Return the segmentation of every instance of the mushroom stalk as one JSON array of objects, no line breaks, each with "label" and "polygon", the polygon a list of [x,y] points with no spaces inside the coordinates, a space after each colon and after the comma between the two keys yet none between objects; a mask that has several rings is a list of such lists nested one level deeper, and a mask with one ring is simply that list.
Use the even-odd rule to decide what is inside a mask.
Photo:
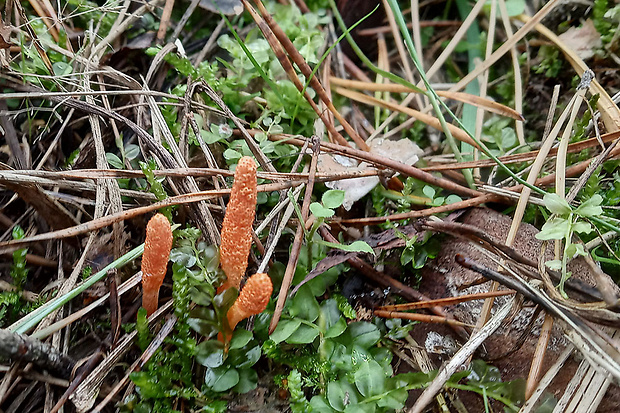
[{"label": "mushroom stalk", "polygon": [[227,206],[221,233],[220,260],[220,265],[227,278],[225,282],[217,289],[219,293],[231,287],[239,289],[241,280],[247,268],[249,254],[252,242],[252,226],[254,221],[257,198],[256,164],[251,157],[242,157],[237,164],[234,176],[234,181],[231,191],[230,200]]},{"label": "mushroom stalk", "polygon": [[147,225],[144,252],[142,259],[142,281],[143,291],[142,306],[147,310],[147,314],[150,315],[157,310],[158,306],[159,291],[166,273],[169,258],[172,245],[173,238],[171,226],[167,218],[163,215],[158,213],[150,219]]}]

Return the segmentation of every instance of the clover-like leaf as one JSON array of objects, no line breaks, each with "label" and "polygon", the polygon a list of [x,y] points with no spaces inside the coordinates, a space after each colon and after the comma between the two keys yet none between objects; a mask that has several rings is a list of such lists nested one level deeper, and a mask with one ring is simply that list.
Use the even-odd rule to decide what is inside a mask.
[{"label": "clover-like leaf", "polygon": [[314,202],[310,204],[310,210],[316,217],[321,218],[328,218],[333,216],[335,212],[332,209],[326,208],[318,202]]},{"label": "clover-like leaf", "polygon": [[588,217],[601,215],[603,211],[601,206],[600,206],[603,200],[602,195],[596,194],[584,202],[577,208],[575,212],[579,215],[584,217]]},{"label": "clover-like leaf", "polygon": [[572,210],[570,206],[566,200],[555,193],[547,193],[543,199],[544,205],[553,213],[559,215],[565,215],[569,214]]},{"label": "clover-like leaf", "polygon": [[570,229],[571,225],[570,221],[564,218],[556,217],[546,222],[539,233],[534,236],[540,240],[547,240],[562,239],[566,236]]}]

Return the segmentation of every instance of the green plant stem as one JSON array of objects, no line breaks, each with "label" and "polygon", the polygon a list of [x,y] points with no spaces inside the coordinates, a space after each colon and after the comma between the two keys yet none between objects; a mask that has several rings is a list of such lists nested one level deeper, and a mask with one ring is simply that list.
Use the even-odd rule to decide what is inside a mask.
[{"label": "green plant stem", "polygon": [[[449,144],[457,160],[462,163],[462,156],[454,138],[449,130],[448,125],[438,103],[439,98],[434,90],[431,86],[429,81],[423,69],[411,37],[404,20],[403,14],[400,9],[396,0],[387,0],[394,13],[394,16],[403,36],[406,45],[413,62],[426,88],[425,94],[428,98],[447,138]],[[471,170],[463,170],[463,174],[470,188],[475,188],[473,177]]]},{"label": "green plant stem", "polygon": [[105,277],[110,270],[119,268],[141,256],[144,251],[144,243],[114,261],[63,296],[57,297],[51,300],[42,306],[22,318],[8,328],[9,331],[22,334],[26,334],[29,330],[33,328],[48,315],[54,311],[60,308],[84,291]]},{"label": "green plant stem", "polygon": [[[511,400],[499,394],[486,390],[486,395],[502,403],[512,411],[517,412],[519,411],[519,407],[514,404]],[[464,384],[452,383],[448,382],[443,385],[446,387],[460,390],[471,391],[481,395],[483,395],[483,391],[481,388]]]}]

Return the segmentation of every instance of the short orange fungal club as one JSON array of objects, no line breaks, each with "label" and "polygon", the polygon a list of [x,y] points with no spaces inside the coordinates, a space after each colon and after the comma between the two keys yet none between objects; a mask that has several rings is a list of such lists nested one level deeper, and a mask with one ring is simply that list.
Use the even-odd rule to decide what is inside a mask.
[{"label": "short orange fungal club", "polygon": [[272,293],[273,289],[272,283],[270,277],[264,273],[258,273],[251,276],[247,281],[240,293],[237,299],[229,310],[227,314],[228,323],[231,331],[235,328],[238,323],[244,319],[254,315],[260,314],[266,308]]},{"label": "short orange fungal club", "polygon": [[227,206],[221,233],[220,260],[220,265],[227,278],[219,288],[218,294],[231,287],[239,289],[241,280],[247,268],[249,254],[252,242],[252,226],[254,221],[257,198],[257,183],[256,178],[257,168],[253,159],[249,157],[242,157],[239,161],[235,170],[234,181],[231,191],[230,201]]},{"label": "short orange fungal club", "polygon": [[142,306],[147,310],[147,314],[150,315],[158,309],[159,291],[166,273],[169,258],[173,239],[172,231],[170,223],[164,215],[158,213],[149,220],[146,229],[146,237],[144,251],[142,259],[142,281],[143,291]]}]

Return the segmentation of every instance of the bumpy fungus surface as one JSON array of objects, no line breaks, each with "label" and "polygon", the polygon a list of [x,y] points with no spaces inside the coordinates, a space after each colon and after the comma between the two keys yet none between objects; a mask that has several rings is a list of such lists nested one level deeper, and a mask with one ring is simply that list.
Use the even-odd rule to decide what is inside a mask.
[{"label": "bumpy fungus surface", "polygon": [[256,165],[253,159],[249,157],[243,157],[238,162],[234,176],[234,181],[229,202],[226,210],[221,235],[220,258],[220,265],[227,278],[217,292],[221,292],[231,287],[239,288],[241,280],[247,268],[248,257],[252,242],[252,225],[254,221],[257,196]]},{"label": "bumpy fungus surface", "polygon": [[227,316],[229,326],[232,331],[240,321],[251,316],[259,314],[265,310],[271,296],[273,289],[272,283],[270,277],[264,273],[258,273],[251,276],[247,281],[235,302],[229,310]]},{"label": "bumpy fungus surface", "polygon": [[150,219],[147,225],[145,245],[142,261],[142,274],[143,296],[142,304],[149,315],[156,311],[158,307],[159,290],[163,282],[166,272],[173,239],[172,230],[168,220],[163,214],[157,214]]}]

